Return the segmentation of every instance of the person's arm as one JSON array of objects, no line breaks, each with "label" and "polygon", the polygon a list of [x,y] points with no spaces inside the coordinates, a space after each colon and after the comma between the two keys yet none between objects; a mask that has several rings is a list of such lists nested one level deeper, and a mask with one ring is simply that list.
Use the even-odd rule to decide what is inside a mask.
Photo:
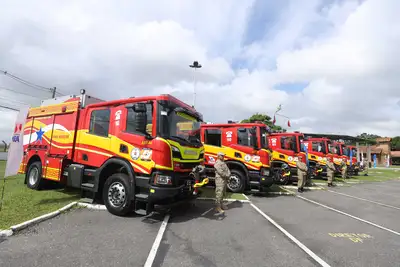
[{"label": "person's arm", "polygon": [[214,163],[214,168],[216,173],[222,177],[224,177],[223,173],[224,174],[223,166],[222,168],[221,164],[216,163],[215,165]]}]

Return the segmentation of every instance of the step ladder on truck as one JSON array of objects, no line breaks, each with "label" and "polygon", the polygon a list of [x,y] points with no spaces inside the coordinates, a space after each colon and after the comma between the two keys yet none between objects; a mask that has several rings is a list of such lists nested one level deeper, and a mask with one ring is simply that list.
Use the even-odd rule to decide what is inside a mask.
[{"label": "step ladder on truck", "polygon": [[86,95],[83,89],[80,95],[72,95],[42,101],[41,106],[30,108],[24,128],[24,153],[18,173],[25,174],[25,182],[29,188],[39,190],[50,180],[75,188],[81,188],[82,200],[92,203],[97,200],[103,202],[110,213],[121,216],[128,215],[132,210],[141,215],[147,215],[159,206],[168,206],[187,201],[196,196],[193,192],[204,183],[199,176],[199,170],[204,160],[204,149],[199,136],[179,136],[176,124],[180,122],[191,122],[194,128],[199,128],[202,121],[202,115],[189,105],[170,95],[138,97],[109,101],[105,101]]}]

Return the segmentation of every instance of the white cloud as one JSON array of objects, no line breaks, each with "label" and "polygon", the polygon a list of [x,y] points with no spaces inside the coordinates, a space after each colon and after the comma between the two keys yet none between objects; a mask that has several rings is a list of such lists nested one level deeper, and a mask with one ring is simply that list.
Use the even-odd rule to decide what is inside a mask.
[{"label": "white cloud", "polygon": [[[383,135],[400,135],[400,125],[395,122],[399,115],[400,92],[397,88],[399,81],[400,53],[397,48],[400,44],[400,18],[396,12],[400,7],[400,3],[394,0],[336,1],[326,6],[322,0],[304,1],[291,0],[279,19],[269,26],[268,36],[246,47],[241,46],[246,30],[251,30],[258,25],[247,25],[254,0],[242,1],[161,1],[95,1],[59,1],[41,0],[41,4],[22,0],[3,3],[0,12],[0,69],[5,69],[30,81],[50,87],[55,86],[63,93],[78,93],[80,88],[86,88],[89,94],[106,99],[161,93],[170,93],[191,104],[193,87],[193,70],[187,66],[197,59],[204,67],[197,72],[197,107],[208,121],[223,122],[229,119],[240,120],[256,112],[273,113],[279,104],[283,104],[284,114],[290,117],[293,130],[357,134],[365,131]],[[44,97],[51,94],[29,88],[0,75],[0,85]],[[15,113],[1,111],[5,118],[0,124],[0,139],[9,138]],[[305,82],[309,85],[300,92],[277,90],[275,85],[289,82]],[[16,100],[37,104],[40,100],[0,91],[2,94]],[[237,59],[244,60],[248,65],[239,70],[232,67]],[[286,126],[287,120],[277,117],[278,124]]]}]

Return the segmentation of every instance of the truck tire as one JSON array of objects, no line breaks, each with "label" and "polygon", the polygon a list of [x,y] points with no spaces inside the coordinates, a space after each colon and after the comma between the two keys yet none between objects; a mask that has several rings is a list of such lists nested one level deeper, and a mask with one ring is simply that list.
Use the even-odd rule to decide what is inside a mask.
[{"label": "truck tire", "polygon": [[110,176],[106,181],[103,188],[103,200],[106,207],[108,211],[112,214],[119,216],[125,216],[133,210],[134,206],[134,199],[132,199],[131,188],[129,181],[129,177],[125,174],[121,173],[117,173]]},{"label": "truck tire", "polygon": [[244,191],[246,181],[245,176],[242,172],[234,169],[233,170],[229,170],[231,171],[231,175],[227,182],[227,189],[232,192],[235,193],[243,193]]},{"label": "truck tire", "polygon": [[40,161],[36,161],[31,164],[30,164],[26,175],[27,187],[31,189],[37,190],[41,190],[43,187],[45,183],[45,181],[42,176],[42,165]]}]

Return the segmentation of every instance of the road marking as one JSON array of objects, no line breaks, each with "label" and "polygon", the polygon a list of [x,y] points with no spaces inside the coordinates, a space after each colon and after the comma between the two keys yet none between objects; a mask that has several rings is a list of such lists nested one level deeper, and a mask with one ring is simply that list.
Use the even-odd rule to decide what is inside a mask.
[{"label": "road marking", "polygon": [[159,247],[162,240],[163,235],[166,229],[170,216],[168,213],[164,218],[164,219],[160,227],[157,235],[149,254],[146,261],[144,265],[144,267],[151,267],[153,263]]},{"label": "road marking", "polygon": [[315,204],[326,208],[336,212],[347,216],[352,218],[366,223],[386,231],[390,232],[399,236],[400,236],[400,233],[385,227],[374,223],[363,219],[352,215],[336,209],[325,205],[320,203],[306,198],[298,195],[295,196],[304,200]]},{"label": "road marking", "polygon": [[395,209],[400,210],[400,207],[393,206],[386,204],[370,200],[354,196],[343,193],[338,192],[330,190],[326,190],[333,193],[342,195],[352,198],[368,202],[379,205]]},{"label": "road marking", "polygon": [[250,200],[247,196],[247,194],[246,196],[243,192],[242,195],[247,199],[245,200]]},{"label": "road marking", "polygon": [[214,209],[212,208],[209,209],[200,215],[203,216],[204,216],[212,210]]},{"label": "road marking", "polygon": [[288,232],[271,218],[258,208],[257,206],[250,202],[250,205],[257,211],[272,224],[276,227],[282,232],[311,257],[316,261],[322,266],[326,267],[330,267],[330,265],[323,260],[308,248],[297,239]]},{"label": "road marking", "polygon": [[364,239],[371,238],[369,239],[373,238],[373,237],[367,234],[363,234],[347,233],[329,233],[330,236],[335,238],[338,237],[347,238],[353,242],[356,243],[363,243],[363,237]]}]

